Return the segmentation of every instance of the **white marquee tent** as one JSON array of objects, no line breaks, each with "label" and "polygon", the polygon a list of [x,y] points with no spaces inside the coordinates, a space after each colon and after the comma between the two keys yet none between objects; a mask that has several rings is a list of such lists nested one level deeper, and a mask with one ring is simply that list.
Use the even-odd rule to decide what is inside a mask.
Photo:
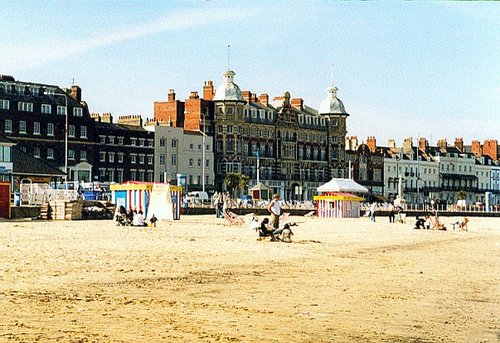
[{"label": "white marquee tent", "polygon": [[332,192],[353,193],[367,193],[368,189],[362,186],[351,179],[341,178],[333,178],[333,179],[317,188],[317,192]]}]

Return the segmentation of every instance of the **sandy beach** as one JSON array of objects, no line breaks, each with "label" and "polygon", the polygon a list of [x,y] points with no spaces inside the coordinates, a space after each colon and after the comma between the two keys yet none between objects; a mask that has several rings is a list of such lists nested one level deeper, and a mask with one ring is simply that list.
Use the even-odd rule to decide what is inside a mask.
[{"label": "sandy beach", "polygon": [[[298,223],[291,244],[255,240],[257,235],[246,226],[228,226],[213,216],[183,216],[179,222],[162,222],[155,228],[117,227],[113,221],[24,221],[0,222],[0,341],[81,342],[458,342],[496,342],[500,340],[499,271],[500,218],[471,218],[468,232],[413,230],[413,223],[389,224],[387,218],[378,218],[375,224],[366,218],[338,220],[292,217]],[[446,226],[461,218],[442,218]]]}]

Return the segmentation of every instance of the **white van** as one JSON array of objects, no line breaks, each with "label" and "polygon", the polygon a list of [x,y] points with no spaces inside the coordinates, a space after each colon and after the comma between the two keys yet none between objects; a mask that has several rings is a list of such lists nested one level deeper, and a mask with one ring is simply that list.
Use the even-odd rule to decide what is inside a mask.
[{"label": "white van", "polygon": [[187,202],[192,203],[206,203],[210,201],[209,197],[207,193],[208,192],[198,191],[192,191],[194,192],[189,192],[186,198]]}]

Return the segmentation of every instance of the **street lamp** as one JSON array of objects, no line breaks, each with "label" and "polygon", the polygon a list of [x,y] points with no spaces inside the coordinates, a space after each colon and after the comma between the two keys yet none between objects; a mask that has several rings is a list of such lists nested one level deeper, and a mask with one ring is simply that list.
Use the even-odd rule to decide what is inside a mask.
[{"label": "street lamp", "polygon": [[206,151],[206,140],[205,125],[206,115],[208,115],[208,107],[205,108],[206,114],[202,113],[201,113],[203,117],[203,123],[202,138],[203,147],[202,148],[202,191],[205,192],[205,173],[206,159],[205,155]]},{"label": "street lamp", "polygon": [[66,175],[65,178],[65,185],[66,191],[68,188],[68,182],[67,184],[68,178],[68,103],[67,94],[63,93],[51,93],[46,90],[45,90],[44,94],[46,95],[63,96],[65,100],[65,128],[64,132],[65,148],[65,158],[64,171]]}]

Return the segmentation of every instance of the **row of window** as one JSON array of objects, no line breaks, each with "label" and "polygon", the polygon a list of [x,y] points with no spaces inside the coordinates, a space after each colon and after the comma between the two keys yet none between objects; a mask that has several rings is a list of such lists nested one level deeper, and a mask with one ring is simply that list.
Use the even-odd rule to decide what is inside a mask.
[{"label": "row of window", "polygon": [[[13,133],[12,120],[6,118],[4,125],[4,133]],[[27,125],[26,121],[21,120],[19,123],[19,129],[18,134],[27,134]],[[41,135],[41,122],[33,122],[33,135]],[[55,127],[53,123],[47,123],[46,131],[46,135],[53,137],[55,133],[54,129]],[[72,137],[72,138],[76,137],[76,125],[68,125],[68,137]],[[79,129],[80,129],[79,136],[82,139],[87,139],[87,126],[80,126]]]},{"label": "row of window", "polygon": [[[116,182],[120,183],[124,181],[124,169],[118,168],[117,169],[111,168],[99,168],[99,178],[101,181]],[[144,170],[130,169],[130,180],[148,182],[153,182],[154,170]]]},{"label": "row of window", "polygon": [[[30,102],[23,102],[19,101],[18,104],[18,110],[24,112],[34,112],[34,104]],[[43,114],[52,114],[52,105],[48,104],[41,104],[40,111]],[[9,100],[0,99],[0,109],[9,110],[10,108],[10,104]],[[79,107],[73,107],[73,116],[78,117],[83,117],[83,108]],[[59,115],[67,115],[67,106],[56,106],[58,116]]]},{"label": "row of window", "polygon": [[[42,156],[41,152],[42,150],[39,146],[34,146],[31,154],[35,157],[38,158],[45,158],[49,160],[54,160],[55,158],[54,149],[52,148],[47,148],[46,151],[46,155]],[[79,161],[87,161],[88,156],[86,150],[80,150],[79,153]],[[68,160],[76,160],[76,151],[73,149],[68,149]],[[26,153],[26,147],[23,146],[19,148]]]},{"label": "row of window", "polygon": [[[122,136],[114,137],[116,136],[110,136],[100,135],[99,138],[99,143],[102,144],[109,144],[113,145],[116,144],[120,145],[124,145],[124,137]],[[154,140],[152,139],[130,137],[131,146],[138,146],[145,147],[143,146],[152,147],[154,146]]]},{"label": "row of window", "polygon": [[[116,156],[116,163],[124,163],[124,153],[120,152],[117,153],[113,152],[100,151],[99,154],[100,162],[106,162],[106,155],[108,158],[107,162],[114,163],[115,161],[115,154]],[[147,164],[152,165],[154,158],[153,154],[144,155],[146,154],[138,154],[132,153],[130,155],[130,163],[133,164],[139,163],[140,164],[144,164],[147,158]]]}]

